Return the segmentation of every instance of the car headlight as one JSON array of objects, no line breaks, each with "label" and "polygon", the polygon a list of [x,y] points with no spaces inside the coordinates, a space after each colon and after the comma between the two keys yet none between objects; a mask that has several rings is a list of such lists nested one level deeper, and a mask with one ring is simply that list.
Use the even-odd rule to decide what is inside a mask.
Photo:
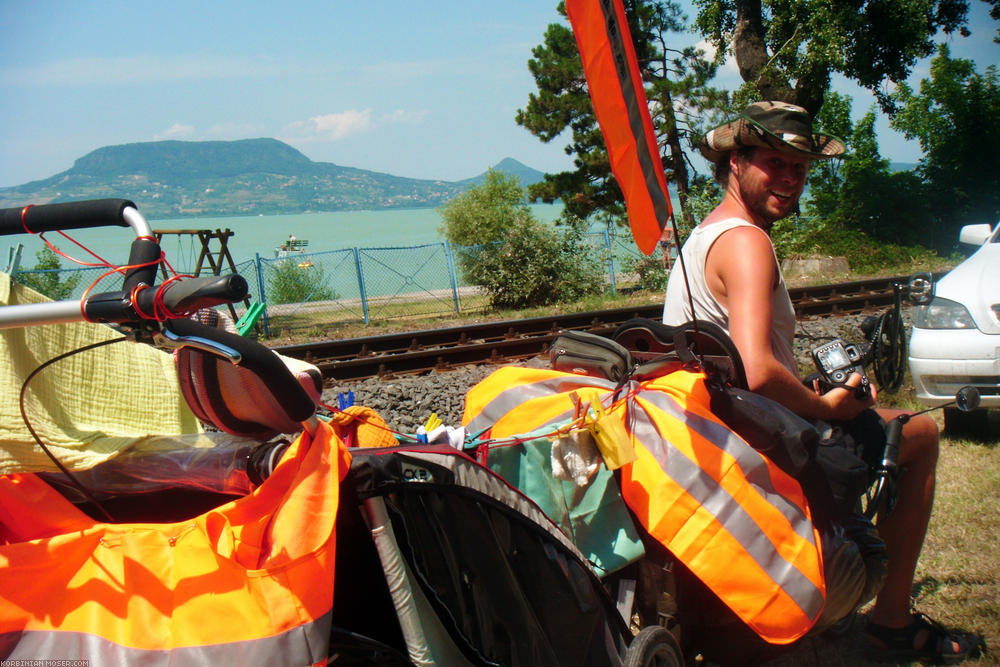
[{"label": "car headlight", "polygon": [[969,312],[962,304],[944,298],[936,297],[928,304],[917,307],[914,312],[914,327],[929,329],[958,329],[975,328],[976,326]]}]

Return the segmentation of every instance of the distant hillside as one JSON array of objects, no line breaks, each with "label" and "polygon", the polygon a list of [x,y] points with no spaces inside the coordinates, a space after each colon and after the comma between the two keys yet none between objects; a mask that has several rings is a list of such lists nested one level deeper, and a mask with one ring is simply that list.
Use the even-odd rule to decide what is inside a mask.
[{"label": "distant hillside", "polygon": [[[520,184],[525,187],[544,180],[544,173],[531,168],[511,158],[507,158],[491,168],[495,171],[502,172],[508,175],[516,176],[520,180]],[[478,185],[484,182],[487,172],[484,172],[475,177],[457,182],[464,185]]]},{"label": "distant hillside", "polygon": [[[287,144],[271,138],[234,141],[191,142],[171,141],[140,143],[103,147],[79,158],[71,169],[46,179],[0,190],[0,207],[112,197],[132,199],[148,219],[193,216],[225,216],[369,209],[435,207],[482,180],[483,175],[457,182],[408,178],[321,162],[315,162]],[[540,173],[508,157],[494,168],[518,176],[524,185],[540,180]]]}]

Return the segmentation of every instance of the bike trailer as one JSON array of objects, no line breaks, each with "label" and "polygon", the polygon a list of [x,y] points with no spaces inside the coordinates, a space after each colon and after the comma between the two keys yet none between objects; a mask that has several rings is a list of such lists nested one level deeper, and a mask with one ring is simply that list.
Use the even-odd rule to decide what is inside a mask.
[{"label": "bike trailer", "polygon": [[503,480],[451,446],[415,445],[382,449],[354,449],[338,518],[338,542],[352,545],[338,554],[330,664],[502,665],[512,667],[545,665],[590,666],[621,664],[632,635],[603,586],[574,545],[535,504]]}]

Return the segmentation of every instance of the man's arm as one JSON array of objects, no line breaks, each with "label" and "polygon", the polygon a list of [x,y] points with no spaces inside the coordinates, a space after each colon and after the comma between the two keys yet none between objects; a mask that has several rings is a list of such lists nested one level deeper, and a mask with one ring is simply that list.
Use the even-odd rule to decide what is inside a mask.
[{"label": "man's arm", "polygon": [[[808,388],[775,357],[771,344],[772,303],[770,297],[779,277],[770,240],[762,230],[746,227],[739,227],[723,233],[710,249],[706,263],[706,277],[711,291],[728,310],[730,335],[741,354],[750,389],[776,401],[803,417],[826,419],[849,419],[873,403],[873,396],[859,401],[850,390],[836,389],[821,395]],[[861,381],[859,376],[850,378],[848,384],[856,385]]]}]

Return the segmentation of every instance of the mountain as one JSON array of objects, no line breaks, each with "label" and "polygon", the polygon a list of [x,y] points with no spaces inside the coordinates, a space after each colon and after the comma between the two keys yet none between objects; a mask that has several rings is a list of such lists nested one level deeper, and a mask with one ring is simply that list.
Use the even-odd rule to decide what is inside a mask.
[{"label": "mountain", "polygon": [[[275,139],[263,138],[246,140],[197,142],[163,141],[102,147],[76,160],[71,169],[42,180],[0,189],[0,208],[108,197],[132,199],[148,219],[185,217],[269,214],[368,209],[435,207],[481,181],[485,174],[456,182],[407,178],[312,160],[290,146]],[[525,185],[540,179],[540,173],[508,157],[493,168],[519,176]]]},{"label": "mountain", "polygon": [[[511,158],[506,158],[492,168],[492,170],[504,173],[518,178],[523,188],[544,180],[544,173],[531,168]],[[464,185],[478,185],[484,182],[487,172],[484,172],[474,177],[457,182]]]}]

